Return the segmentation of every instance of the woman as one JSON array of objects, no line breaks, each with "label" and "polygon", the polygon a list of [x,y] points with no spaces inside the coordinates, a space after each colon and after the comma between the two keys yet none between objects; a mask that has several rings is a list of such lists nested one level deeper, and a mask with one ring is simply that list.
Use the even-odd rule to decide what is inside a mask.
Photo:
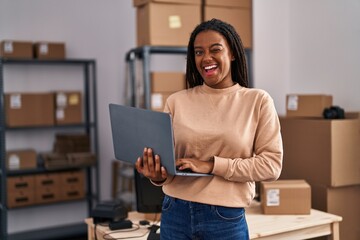
[{"label": "woman", "polygon": [[251,202],[255,194],[255,181],[276,180],[281,173],[283,152],[279,121],[272,98],[263,90],[248,88],[247,67],[243,45],[239,36],[231,25],[216,19],[212,19],[197,26],[192,33],[188,44],[186,77],[188,89],[175,93],[168,98],[164,111],[171,114],[173,123],[175,145],[176,165],[181,169],[189,169],[195,172],[212,173],[210,177],[169,176],[161,163],[160,155],[153,156],[152,149],[145,148],[143,155],[136,163],[137,170],[157,185],[162,186],[165,196],[162,208],[161,227],[161,240],[186,239],[250,239],[244,210]]}]

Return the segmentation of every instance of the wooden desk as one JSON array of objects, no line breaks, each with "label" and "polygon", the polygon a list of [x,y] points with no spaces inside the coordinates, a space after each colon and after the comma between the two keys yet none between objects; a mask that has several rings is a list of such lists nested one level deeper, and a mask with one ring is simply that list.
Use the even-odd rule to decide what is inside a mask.
[{"label": "wooden desk", "polygon": [[[310,215],[265,215],[261,213],[260,204],[255,202],[251,207],[247,208],[246,214],[250,235],[250,239],[269,240],[300,240],[330,235],[332,240],[339,240],[339,222],[342,221],[342,217],[312,209]],[[138,230],[130,232],[125,230],[127,232],[112,232],[108,227],[97,225],[96,230],[98,240],[104,240],[104,234],[109,234],[105,239],[114,239],[128,237],[138,240],[146,240],[148,231],[146,227],[142,226]],[[94,233],[94,226],[91,218],[89,218],[84,221],[88,224],[88,240],[95,240]],[[139,220],[145,219],[145,215],[135,212],[130,212],[129,217],[134,223],[138,223]],[[140,238],[132,238],[136,236]]]}]

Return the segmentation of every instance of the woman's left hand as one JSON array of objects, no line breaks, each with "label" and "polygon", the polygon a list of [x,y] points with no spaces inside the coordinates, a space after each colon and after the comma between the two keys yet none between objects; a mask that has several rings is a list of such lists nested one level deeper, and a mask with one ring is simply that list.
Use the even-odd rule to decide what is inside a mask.
[{"label": "woman's left hand", "polygon": [[179,170],[191,169],[193,172],[202,173],[211,173],[213,169],[214,165],[214,161],[213,160],[205,161],[199,160],[197,159],[187,158],[176,159],[176,165]]}]

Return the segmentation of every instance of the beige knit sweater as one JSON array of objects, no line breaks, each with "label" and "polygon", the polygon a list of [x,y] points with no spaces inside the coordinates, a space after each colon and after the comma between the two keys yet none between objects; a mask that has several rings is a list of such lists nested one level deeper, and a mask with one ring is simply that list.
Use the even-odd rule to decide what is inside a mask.
[{"label": "beige knit sweater", "polygon": [[245,207],[249,205],[255,194],[255,186],[254,181],[275,180],[279,177],[281,171],[283,152],[279,121],[273,101],[269,94],[262,90],[241,87],[237,84],[225,89],[214,89],[204,85],[175,93],[168,98],[164,111],[171,113],[173,122],[176,158],[194,158],[206,161],[215,155],[213,172],[214,176],[206,177],[169,176],[163,184],[163,191],[170,196],[185,200],[208,204],[232,207]]}]

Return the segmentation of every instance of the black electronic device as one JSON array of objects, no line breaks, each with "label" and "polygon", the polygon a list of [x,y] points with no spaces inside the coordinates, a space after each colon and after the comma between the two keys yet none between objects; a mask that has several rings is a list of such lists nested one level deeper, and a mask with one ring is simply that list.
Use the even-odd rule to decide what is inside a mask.
[{"label": "black electronic device", "polygon": [[141,173],[140,175],[135,169],[135,181],[136,201],[137,211],[143,213],[160,213],[161,211],[164,194],[161,187],[153,185],[148,178],[144,177]]},{"label": "black electronic device", "polygon": [[344,109],[338,106],[332,106],[329,108],[325,108],[323,112],[323,117],[326,119],[344,119],[345,117],[345,113]]},{"label": "black electronic device", "polygon": [[125,204],[121,201],[103,201],[96,205],[94,209],[92,210],[91,215],[95,224],[99,223],[108,222],[118,222],[123,220],[127,218],[128,216],[128,211],[124,205]]}]

